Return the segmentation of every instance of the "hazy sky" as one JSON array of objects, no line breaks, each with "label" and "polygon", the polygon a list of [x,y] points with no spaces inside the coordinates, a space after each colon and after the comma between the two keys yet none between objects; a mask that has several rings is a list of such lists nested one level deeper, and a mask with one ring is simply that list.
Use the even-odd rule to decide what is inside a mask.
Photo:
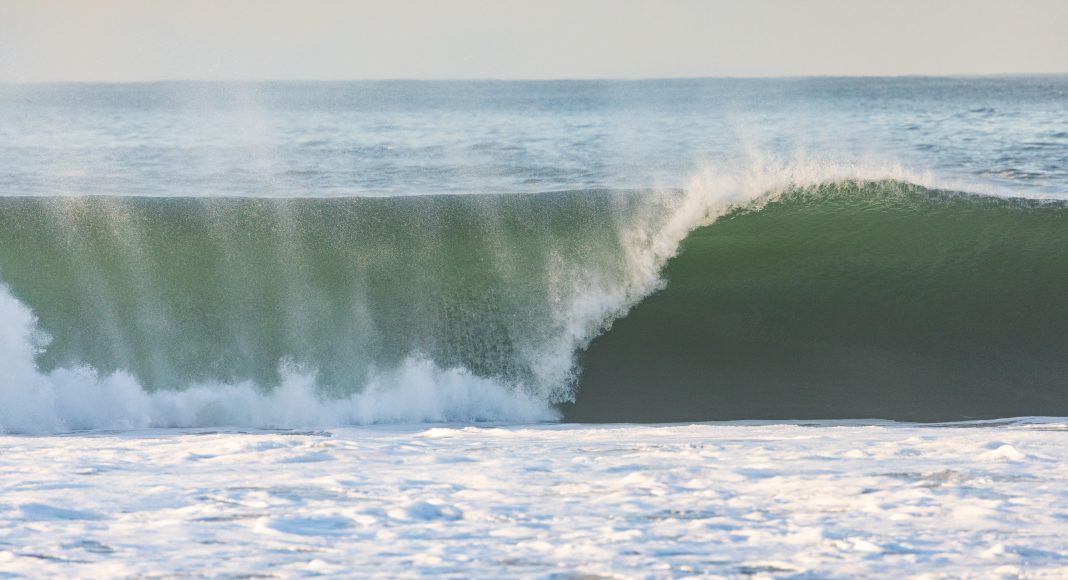
[{"label": "hazy sky", "polygon": [[0,0],[0,82],[63,81],[128,81],[172,79],[563,78],[629,78],[703,76],[961,74],[1068,72],[1068,0],[527,0],[388,0],[376,1],[292,0]]}]

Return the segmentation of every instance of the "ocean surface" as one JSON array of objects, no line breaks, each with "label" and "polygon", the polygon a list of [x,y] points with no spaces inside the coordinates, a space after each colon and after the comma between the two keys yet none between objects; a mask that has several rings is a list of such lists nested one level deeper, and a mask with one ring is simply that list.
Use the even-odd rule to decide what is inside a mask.
[{"label": "ocean surface", "polygon": [[1068,576],[1068,418],[1068,77],[505,82],[161,83],[126,85],[0,85],[0,577],[228,577],[683,578],[1063,578]]},{"label": "ocean surface", "polygon": [[51,432],[90,428],[231,425],[282,427],[413,421],[665,421],[724,419],[876,418],[935,421],[1068,413],[1068,309],[1062,305],[1068,278],[1068,77],[546,82],[158,83],[123,85],[9,85],[0,87],[0,336],[0,429],[11,432]]}]

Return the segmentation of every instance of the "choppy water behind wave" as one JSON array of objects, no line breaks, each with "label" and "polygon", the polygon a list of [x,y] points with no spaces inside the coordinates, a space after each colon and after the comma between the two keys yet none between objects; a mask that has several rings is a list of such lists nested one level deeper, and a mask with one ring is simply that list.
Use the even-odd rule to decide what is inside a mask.
[{"label": "choppy water behind wave", "polygon": [[78,195],[307,197],[535,192],[595,189],[684,188],[693,172],[707,165],[741,168],[752,150],[784,159],[827,158],[878,166],[891,161],[956,180],[1042,194],[1068,193],[1068,75],[982,78],[880,78],[696,79],[634,81],[195,83],[0,85],[0,195]]}]

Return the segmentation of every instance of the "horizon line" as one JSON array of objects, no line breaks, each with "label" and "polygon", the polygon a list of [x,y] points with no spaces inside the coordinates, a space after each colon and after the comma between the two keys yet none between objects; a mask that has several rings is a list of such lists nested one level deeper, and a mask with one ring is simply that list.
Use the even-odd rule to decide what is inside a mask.
[{"label": "horizon line", "polygon": [[926,74],[918,73],[888,74],[824,74],[802,75],[711,75],[644,77],[549,77],[513,78],[491,77],[445,77],[439,78],[407,77],[351,78],[261,78],[239,79],[205,78],[169,78],[134,80],[62,80],[0,81],[0,86],[88,85],[137,85],[179,83],[238,83],[253,84],[282,83],[347,83],[456,82],[543,83],[556,82],[567,83],[590,82],[644,82],[667,81],[732,80],[759,80],[854,79],[887,80],[892,79],[976,79],[1058,77],[1068,76],[1068,70],[1059,72],[1013,72]]}]

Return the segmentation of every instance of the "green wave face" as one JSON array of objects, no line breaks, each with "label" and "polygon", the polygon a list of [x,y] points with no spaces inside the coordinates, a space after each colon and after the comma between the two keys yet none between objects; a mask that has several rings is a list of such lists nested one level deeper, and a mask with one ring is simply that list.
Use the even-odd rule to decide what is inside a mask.
[{"label": "green wave face", "polygon": [[649,207],[648,196],[594,191],[563,194],[271,200],[232,198],[0,198],[0,280],[39,317],[39,327],[53,338],[37,362],[43,370],[86,363],[104,372],[127,369],[148,389],[173,388],[204,382],[253,380],[266,388],[279,382],[280,362],[318,371],[320,385],[338,394],[358,391],[375,370],[388,370],[412,355],[430,359],[442,368],[459,367],[524,388],[551,401],[570,398],[573,351],[611,316],[612,304],[586,312],[588,319],[575,321],[575,307],[589,293],[610,292],[628,269],[620,236]]},{"label": "green wave face", "polygon": [[846,183],[795,190],[753,206],[732,211],[709,226],[692,231],[663,273],[668,285],[639,304],[609,332],[595,339],[581,358],[582,382],[575,404],[564,407],[566,418],[578,421],[669,421],[723,419],[881,418],[925,420],[1068,414],[1068,208],[1064,203],[982,197],[935,191],[892,182],[869,184]]},{"label": "green wave face", "polygon": [[688,234],[677,256],[659,270],[678,238],[709,204],[687,209],[685,194],[592,191],[526,195],[313,199],[184,198],[0,198],[0,281],[33,312],[52,341],[36,358],[42,371],[86,364],[105,372],[129,370],[148,391],[251,380],[267,390],[281,382],[289,367],[316,370],[323,395],[360,392],[376,374],[418,356],[444,369],[460,367],[558,404],[571,421],[659,421],[764,418],[882,418],[933,420],[1030,415],[1068,415],[1068,206],[1061,202],[995,198],[930,190],[895,182],[844,182],[770,194]]}]

